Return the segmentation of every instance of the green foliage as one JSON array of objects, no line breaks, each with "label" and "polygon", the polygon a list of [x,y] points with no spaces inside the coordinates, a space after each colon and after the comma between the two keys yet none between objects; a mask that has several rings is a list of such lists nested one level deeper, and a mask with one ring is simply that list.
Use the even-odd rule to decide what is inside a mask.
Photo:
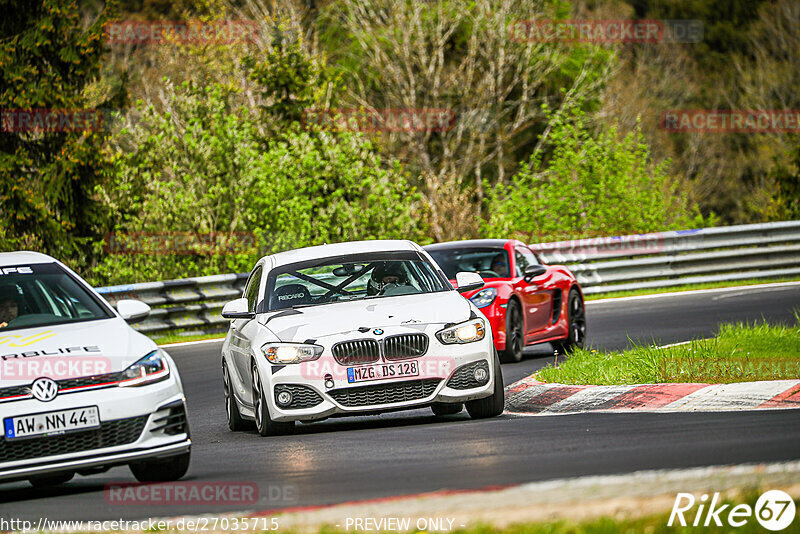
[{"label": "green foliage", "polygon": [[692,220],[693,213],[688,202],[667,172],[668,162],[652,163],[649,156],[649,150],[639,129],[621,138],[615,128],[601,129],[596,135],[591,131],[582,111],[575,107],[567,117],[555,117],[548,141],[552,149],[552,156],[545,162],[539,153],[534,153],[508,185],[499,185],[489,194],[487,206],[489,216],[484,232],[495,237],[519,236],[530,242],[640,233],[672,229],[702,222]]},{"label": "green foliage", "polygon": [[[397,165],[385,166],[369,141],[353,133],[336,136],[293,130],[278,138],[264,138],[251,111],[230,105],[236,95],[217,84],[202,88],[186,83],[171,90],[166,112],[143,108],[140,122],[122,136],[120,144],[129,148],[118,155],[116,168],[120,186],[106,199],[114,212],[121,214],[114,231],[120,236],[164,236],[173,233],[232,236],[233,241],[221,249],[189,251],[181,255],[155,249],[142,254],[110,254],[94,270],[95,283],[117,283],[247,271],[261,255],[286,249],[347,240],[387,238],[421,238],[420,223],[414,212],[418,196],[409,188]],[[256,237],[254,247],[241,244],[238,232],[252,232]]]},{"label": "green foliage", "polygon": [[[4,131],[0,137],[0,238],[0,250],[31,248],[61,256],[80,266],[88,261],[84,246],[98,239],[106,225],[105,214],[96,197],[97,190],[110,184],[109,160],[103,148],[107,134],[103,130],[83,131],[78,128],[72,131]],[[82,12],[75,1],[61,0],[19,1],[3,1],[0,36],[0,109],[12,114],[18,111],[55,110],[65,114],[92,108],[118,107],[123,101],[123,94],[100,101],[90,101],[87,95],[92,84],[99,76],[103,51],[103,25],[112,13],[108,6],[84,28]]]},{"label": "green foliage", "polygon": [[263,175],[253,199],[250,214],[252,227],[260,228],[271,250],[282,250],[317,244],[366,239],[424,239],[422,223],[415,217],[419,196],[408,185],[397,162],[386,168],[370,141],[357,134],[316,134],[309,132],[293,132],[276,141],[270,141],[262,162]]},{"label": "green foliage", "polygon": [[[730,54],[738,52],[749,52],[749,45],[746,30],[757,18],[759,8],[766,0],[678,0],[670,2],[663,2],[659,0],[627,0],[634,8],[636,17],[642,19],[699,20],[703,23],[704,39],[688,49],[706,69],[725,70],[730,69]],[[713,90],[714,86],[709,86],[708,90]]]},{"label": "green foliage", "polygon": [[251,78],[258,83],[264,104],[263,109],[268,121],[276,118],[288,123],[301,121],[305,110],[317,102],[319,93],[331,79],[322,65],[303,51],[301,39],[285,24],[276,24],[274,28],[274,38],[269,48],[260,62],[250,57],[246,58],[246,63],[252,67]]},{"label": "green foliage", "polygon": [[794,141],[794,145],[789,155],[791,160],[786,164],[779,164],[770,172],[776,184],[777,188],[777,195],[775,196],[776,218],[780,220],[796,220],[800,219],[800,139],[797,135],[790,138]]}]

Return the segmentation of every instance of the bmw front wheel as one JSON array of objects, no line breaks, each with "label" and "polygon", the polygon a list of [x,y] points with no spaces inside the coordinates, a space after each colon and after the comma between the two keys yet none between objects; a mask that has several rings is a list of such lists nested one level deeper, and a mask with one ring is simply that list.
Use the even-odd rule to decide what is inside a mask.
[{"label": "bmw front wheel", "polygon": [[473,419],[478,419],[494,417],[503,413],[504,407],[504,387],[500,363],[496,351],[494,357],[494,364],[495,372],[493,393],[492,396],[464,403],[469,414]]},{"label": "bmw front wheel", "polygon": [[254,361],[252,367],[253,395],[254,412],[256,428],[261,436],[282,435],[293,433],[295,426],[294,422],[276,422],[271,419],[263,385],[261,381],[257,365]]}]

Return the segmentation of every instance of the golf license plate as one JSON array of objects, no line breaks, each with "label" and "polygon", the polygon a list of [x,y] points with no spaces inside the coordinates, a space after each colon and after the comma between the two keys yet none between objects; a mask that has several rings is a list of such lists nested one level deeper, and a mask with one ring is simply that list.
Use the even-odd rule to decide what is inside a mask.
[{"label": "golf license plate", "polygon": [[347,375],[348,383],[354,383],[374,380],[406,377],[419,375],[419,365],[417,361],[410,361],[406,362],[401,362],[385,363],[376,365],[352,367],[347,368]]},{"label": "golf license plate", "polygon": [[99,409],[95,406],[64,410],[13,417],[4,419],[5,438],[9,440],[37,436],[42,436],[62,434],[66,432],[96,428],[100,426]]}]

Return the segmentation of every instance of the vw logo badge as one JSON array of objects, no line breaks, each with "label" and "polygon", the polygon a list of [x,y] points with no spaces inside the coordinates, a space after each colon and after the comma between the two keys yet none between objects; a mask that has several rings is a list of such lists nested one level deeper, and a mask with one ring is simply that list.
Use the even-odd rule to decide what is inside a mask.
[{"label": "vw logo badge", "polygon": [[33,397],[43,402],[48,402],[52,400],[57,396],[58,390],[58,386],[56,382],[48,378],[39,378],[32,383],[31,390]]},{"label": "vw logo badge", "polygon": [[384,330],[379,328],[377,328],[373,330],[373,334],[378,335],[382,335],[384,332]]}]

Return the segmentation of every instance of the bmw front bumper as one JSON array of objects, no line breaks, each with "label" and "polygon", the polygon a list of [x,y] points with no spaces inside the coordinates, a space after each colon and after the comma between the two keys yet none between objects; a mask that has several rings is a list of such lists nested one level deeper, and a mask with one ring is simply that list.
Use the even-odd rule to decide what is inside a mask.
[{"label": "bmw front bumper", "polygon": [[[347,372],[348,366],[339,364],[333,357],[328,346],[320,360],[276,367],[264,360],[259,363],[262,377],[269,377],[265,391],[272,420],[279,422],[320,420],[333,416],[370,414],[423,407],[436,403],[460,403],[487,397],[493,393],[495,376],[494,351],[490,331],[486,337],[478,342],[463,344],[445,345],[432,338],[428,352],[421,357],[389,361],[383,360],[368,365],[377,365],[416,361],[420,369],[419,375],[400,379],[383,379],[352,383],[348,382]],[[277,394],[288,390],[292,395],[293,402],[288,406],[278,405]],[[485,370],[486,378],[481,382],[474,380],[476,365]]]}]

